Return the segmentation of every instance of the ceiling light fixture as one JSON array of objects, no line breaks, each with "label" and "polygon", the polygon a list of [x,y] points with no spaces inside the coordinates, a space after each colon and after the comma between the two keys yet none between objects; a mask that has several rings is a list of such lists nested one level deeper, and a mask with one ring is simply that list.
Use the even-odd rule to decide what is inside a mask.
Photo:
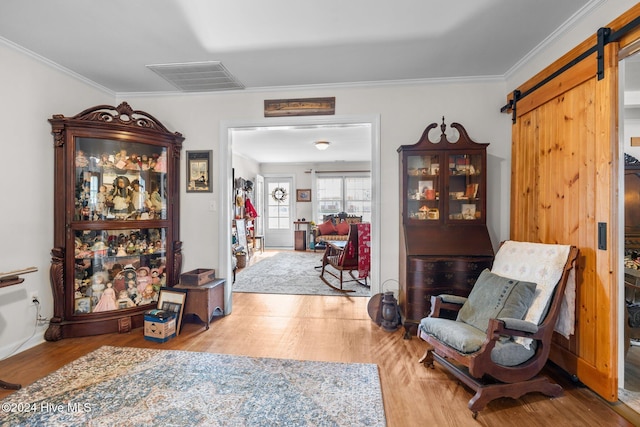
[{"label": "ceiling light fixture", "polygon": [[329,141],[316,141],[315,143],[315,147],[319,150],[325,150],[329,147],[330,143]]}]

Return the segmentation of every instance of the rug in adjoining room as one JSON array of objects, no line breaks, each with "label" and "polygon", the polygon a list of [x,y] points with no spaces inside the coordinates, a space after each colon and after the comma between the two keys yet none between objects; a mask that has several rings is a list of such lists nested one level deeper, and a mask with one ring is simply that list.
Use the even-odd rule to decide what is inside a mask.
[{"label": "rug in adjoining room", "polygon": [[[344,295],[352,297],[367,297],[371,296],[370,288],[352,281],[344,283],[343,288],[354,292],[340,292],[326,285],[320,278],[320,267],[322,263],[323,252],[291,251],[281,251],[283,252],[258,254],[254,255],[259,261],[252,264],[238,272],[233,287],[233,292],[262,293],[300,295]],[[325,275],[332,284],[339,287],[339,281],[329,275]],[[345,272],[345,278],[350,278],[349,274]]]},{"label": "rug in adjoining room", "polygon": [[377,365],[286,360],[182,351],[103,346],[1,400],[0,425],[7,426],[264,426],[382,426],[386,424]]}]

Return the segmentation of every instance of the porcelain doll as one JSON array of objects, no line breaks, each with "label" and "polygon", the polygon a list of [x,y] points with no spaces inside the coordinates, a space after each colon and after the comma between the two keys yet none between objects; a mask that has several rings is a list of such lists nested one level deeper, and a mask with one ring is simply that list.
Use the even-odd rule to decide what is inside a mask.
[{"label": "porcelain doll", "polygon": [[132,307],[135,305],[133,301],[129,298],[128,292],[125,290],[119,292],[118,298],[116,301],[117,308],[122,309]]},{"label": "porcelain doll", "polygon": [[146,171],[150,169],[148,156],[143,154],[141,157],[141,169]]},{"label": "porcelain doll", "polygon": [[137,303],[137,305],[143,305],[152,303],[156,301],[157,301],[157,295],[153,288],[151,284],[147,285],[142,293],[139,297]]},{"label": "porcelain doll", "polygon": [[106,210],[107,194],[107,187],[104,185],[100,185],[99,190],[96,196],[96,213],[101,216],[105,214]]},{"label": "porcelain doll", "polygon": [[154,211],[159,213],[162,209],[164,203],[162,198],[159,193],[158,183],[152,182],[150,186],[151,191],[148,197],[148,206],[150,209],[154,209]]},{"label": "porcelain doll", "polygon": [[128,158],[126,149],[122,149],[115,155],[114,164],[117,169],[121,170],[125,170],[127,160]]},{"label": "porcelain doll", "polygon": [[82,292],[80,290],[80,280],[76,279],[74,281],[74,298],[80,298],[84,296]]},{"label": "porcelain doll", "polygon": [[140,267],[137,271],[137,287],[140,292],[144,291],[145,288],[152,283],[152,279],[150,275],[149,276],[150,271],[148,267]]},{"label": "porcelain doll", "polygon": [[102,282],[97,282],[91,285],[92,296],[94,296],[96,301],[98,301],[104,292],[105,288],[106,290],[106,285]]},{"label": "porcelain doll", "polygon": [[123,272],[125,280],[125,283],[127,283],[131,280],[132,280],[137,283],[137,274],[135,269],[132,264],[127,264],[124,268],[122,272]]},{"label": "porcelain doll", "polygon": [[127,283],[127,291],[129,298],[133,301],[135,301],[138,295],[138,289],[137,289],[135,281],[131,280]]},{"label": "porcelain doll", "polygon": [[100,240],[96,240],[92,246],[91,249],[94,255],[102,256],[106,256],[107,254],[107,249],[108,249],[104,241]]},{"label": "porcelain doll", "polygon": [[111,193],[109,198],[112,202],[114,211],[116,213],[116,217],[124,215],[128,215],[131,200],[128,188],[129,183],[127,178],[122,176],[118,176],[114,182],[114,187]]},{"label": "porcelain doll", "polygon": [[110,276],[114,286],[114,289],[118,290],[126,289],[126,286],[124,277],[123,268],[121,264],[115,263],[109,272]]},{"label": "porcelain doll", "polygon": [[125,169],[128,170],[139,170],[141,169],[140,165],[140,161],[137,154],[131,154],[131,155],[126,161]]},{"label": "porcelain doll", "polygon": [[164,150],[159,156],[156,161],[154,169],[157,172],[166,173],[167,171],[167,160],[166,153]]},{"label": "porcelain doll", "polygon": [[148,163],[149,161],[149,169],[155,171],[156,163],[157,163],[157,159],[159,156],[158,154],[154,154],[149,158]]},{"label": "porcelain doll", "polygon": [[133,208],[136,211],[141,211],[145,209],[145,204],[148,198],[147,194],[144,190],[140,184],[140,182],[136,179],[131,183],[131,187],[130,196]]},{"label": "porcelain doll", "polygon": [[76,254],[76,258],[89,258],[92,256],[92,252],[89,248],[87,243],[82,243],[79,249]]},{"label": "porcelain doll", "polygon": [[127,255],[132,255],[136,253],[136,246],[134,242],[133,241],[129,241],[125,249]]},{"label": "porcelain doll", "polygon": [[100,163],[99,163],[102,167],[104,169],[111,169],[114,167],[112,159],[112,156],[108,156],[110,155],[106,153],[102,153],[100,159]]},{"label": "porcelain doll", "polygon": [[154,287],[154,288],[159,289],[160,285],[160,273],[159,269],[155,268],[151,269],[151,282]]},{"label": "porcelain doll", "polygon": [[89,162],[85,154],[82,150],[78,150],[76,153],[75,163],[76,167],[83,168],[88,166]]},{"label": "porcelain doll", "polygon": [[120,257],[125,256],[127,256],[127,253],[124,245],[122,244],[120,244],[117,249],[116,256]]},{"label": "porcelain doll", "polygon": [[113,310],[117,309],[116,300],[116,295],[111,282],[108,282],[106,286],[95,307],[93,311],[96,312]]}]

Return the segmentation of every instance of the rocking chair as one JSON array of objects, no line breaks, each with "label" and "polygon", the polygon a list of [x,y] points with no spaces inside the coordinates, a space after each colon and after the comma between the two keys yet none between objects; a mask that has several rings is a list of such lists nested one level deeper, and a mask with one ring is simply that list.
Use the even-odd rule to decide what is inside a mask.
[{"label": "rocking chair", "polygon": [[[368,243],[369,231],[363,231],[362,236],[359,236],[359,228],[369,230],[369,223],[351,223],[349,226],[349,232],[347,241],[328,241],[322,261],[322,267],[320,277],[324,283],[336,290],[343,292],[356,292],[352,289],[344,289],[343,284],[349,282],[355,282],[368,288],[367,279],[369,272],[368,257],[365,259],[359,255],[360,240],[367,240],[363,243],[368,247]],[[339,287],[334,285],[326,279],[325,273],[339,280]],[[343,272],[347,272],[351,278],[345,280]],[[358,272],[358,277],[354,276],[354,271]]]},{"label": "rocking chair", "polygon": [[[536,391],[554,397],[562,394],[562,387],[549,381],[547,377],[540,374],[549,356],[553,332],[561,311],[561,307],[568,281],[573,285],[574,275],[570,274],[578,255],[578,249],[572,246],[506,241],[496,255],[492,271],[486,270],[482,272],[468,298],[444,295],[431,297],[431,314],[422,320],[418,328],[418,336],[430,345],[420,362],[433,369],[435,360],[476,393],[468,404],[474,418],[491,401],[500,397],[518,398],[527,393]],[[457,313],[456,321],[439,317],[445,311]],[[574,325],[573,318],[567,324]],[[570,307],[567,313],[574,313]]]}]

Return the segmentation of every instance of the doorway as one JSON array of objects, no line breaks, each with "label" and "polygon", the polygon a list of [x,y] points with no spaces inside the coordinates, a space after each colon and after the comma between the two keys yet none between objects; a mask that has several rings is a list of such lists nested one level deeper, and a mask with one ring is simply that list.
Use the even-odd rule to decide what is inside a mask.
[{"label": "doorway", "polygon": [[264,218],[265,229],[264,232],[264,240],[269,243],[269,247],[274,248],[291,249],[293,240],[293,226],[294,218],[292,217],[293,209],[293,197],[291,197],[294,188],[293,177],[289,176],[265,176],[265,188],[264,203],[265,209],[260,213]]},{"label": "doorway", "polygon": [[640,413],[640,287],[640,249],[636,237],[640,231],[640,145],[640,59],[639,46],[631,45],[627,52],[620,50],[619,79],[619,88],[620,105],[619,109],[620,169],[620,194],[625,196],[620,198],[619,220],[623,226],[619,228],[624,231],[620,238],[619,253],[624,254],[619,261],[620,274],[621,280],[619,293],[620,297],[620,311],[618,342],[619,366],[618,399]]},{"label": "doorway", "polygon": [[[231,277],[232,273],[231,262],[231,255],[227,242],[231,241],[231,211],[232,168],[233,136],[234,131],[250,128],[256,128],[278,126],[289,127],[329,126],[355,124],[367,124],[370,130],[371,170],[371,267],[370,274],[372,295],[381,292],[380,275],[380,131],[380,115],[346,115],[344,116],[324,116],[290,117],[247,120],[222,121],[220,125],[220,151],[218,161],[219,174],[221,178],[218,200],[220,211],[218,226],[219,242],[219,264],[221,273]],[[228,286],[225,290],[225,303],[227,314],[232,312],[232,288]]]}]

